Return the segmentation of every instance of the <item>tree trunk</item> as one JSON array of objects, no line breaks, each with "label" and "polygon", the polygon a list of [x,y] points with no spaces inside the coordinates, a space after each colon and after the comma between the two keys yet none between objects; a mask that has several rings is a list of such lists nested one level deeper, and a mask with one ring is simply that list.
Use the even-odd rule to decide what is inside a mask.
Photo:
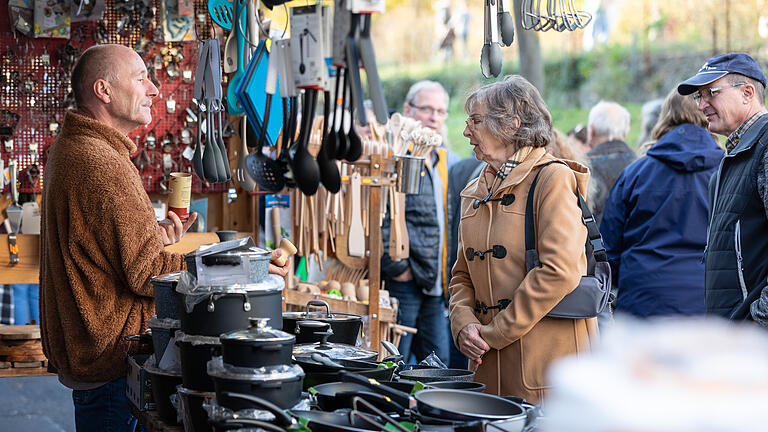
[{"label": "tree trunk", "polygon": [[520,74],[533,84],[539,91],[543,93],[545,83],[544,78],[543,65],[540,45],[537,33],[532,30],[523,30],[520,14],[522,0],[514,0],[514,13],[515,19],[516,41],[518,45],[520,68]]}]

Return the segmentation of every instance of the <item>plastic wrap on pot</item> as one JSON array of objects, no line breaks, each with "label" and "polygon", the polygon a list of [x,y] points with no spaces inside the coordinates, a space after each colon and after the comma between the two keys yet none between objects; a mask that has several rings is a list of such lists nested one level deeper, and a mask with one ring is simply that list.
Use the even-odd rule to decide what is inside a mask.
[{"label": "plastic wrap on pot", "polygon": [[181,331],[177,331],[175,338],[177,342],[187,342],[193,345],[220,345],[220,341],[219,337],[209,336],[192,335],[186,334]]},{"label": "plastic wrap on pot", "polygon": [[208,374],[213,377],[229,379],[255,381],[275,381],[295,378],[298,376],[304,377],[304,370],[298,365],[288,365],[268,366],[257,368],[237,367],[224,363],[222,357],[213,357],[208,363]]},{"label": "plastic wrap on pot", "polygon": [[183,295],[184,306],[187,313],[191,313],[196,305],[202,302],[210,300],[211,294],[244,294],[254,291],[266,291],[281,290],[285,287],[285,282],[283,278],[274,274],[270,274],[260,282],[256,283],[241,284],[237,283],[228,285],[198,285],[198,280],[189,272],[182,272],[175,290],[179,293]]},{"label": "plastic wrap on pot", "polygon": [[[227,420],[241,418],[256,420],[272,421],[275,419],[274,414],[266,410],[253,409],[253,408],[234,411],[218,404],[215,398],[203,402],[203,408],[208,414],[209,419],[213,422],[223,422]],[[307,398],[303,398],[290,410],[296,410],[307,411],[311,409],[311,399]]]},{"label": "plastic wrap on pot", "polygon": [[252,238],[248,237],[201,246],[196,250],[185,255],[188,271],[194,274],[201,284],[209,285],[244,284],[260,282],[268,273],[268,267],[271,253],[267,250],[256,247]]}]

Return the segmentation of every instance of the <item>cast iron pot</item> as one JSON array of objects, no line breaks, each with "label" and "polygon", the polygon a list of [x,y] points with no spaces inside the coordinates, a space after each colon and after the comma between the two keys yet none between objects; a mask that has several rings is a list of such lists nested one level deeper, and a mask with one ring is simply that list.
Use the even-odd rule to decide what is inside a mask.
[{"label": "cast iron pot", "polygon": [[293,333],[296,335],[296,344],[303,344],[321,342],[324,332],[332,332],[330,323],[313,320],[300,320],[296,322],[296,329]]},{"label": "cast iron pot", "polygon": [[144,367],[150,376],[153,398],[155,402],[158,415],[167,423],[176,425],[179,424],[176,410],[170,400],[170,396],[176,393],[177,387],[182,384],[182,377],[180,372],[164,371],[154,368]]},{"label": "cast iron pot", "polygon": [[220,342],[216,342],[217,338],[209,337],[199,338],[205,342],[198,341],[196,337],[178,332],[176,343],[179,347],[183,382],[185,388],[191,390],[207,392],[212,392],[214,389],[214,384],[207,372],[207,363],[214,356],[220,355],[221,347]]},{"label": "cast iron pot", "polygon": [[180,277],[181,272],[174,272],[155,277],[151,281],[153,289],[157,318],[162,319],[168,318],[178,320],[179,318],[179,311],[177,298],[178,294],[175,289]]},{"label": "cast iron pot", "polygon": [[251,290],[238,293],[213,292],[205,296],[204,300],[195,304],[191,313],[187,312],[185,301],[189,294],[179,294],[179,302],[181,329],[188,334],[211,336],[218,336],[224,333],[249,327],[249,317],[258,317],[269,318],[278,326],[282,325],[281,315],[282,305],[282,287]]},{"label": "cast iron pot", "polygon": [[[274,378],[268,373],[259,373],[247,374],[231,373],[220,370],[211,372],[216,393],[217,403],[226,408],[236,411],[244,409],[259,408],[245,399],[232,398],[227,395],[228,392],[252,395],[256,395],[284,409],[288,409],[296,405],[300,399],[304,374],[298,366],[293,366],[294,370]],[[260,369],[253,369],[254,373]],[[217,361],[212,359],[212,363]]]},{"label": "cast iron pot", "polygon": [[[305,312],[286,312],[282,314],[282,320],[283,330],[289,333],[297,334],[297,322],[303,320],[311,320],[325,322],[330,324],[333,334],[328,340],[335,343],[342,343],[350,345],[355,345],[362,326],[362,317],[357,315],[338,313],[331,313],[329,306],[324,300],[311,300],[307,303]],[[317,306],[326,308],[325,312],[309,312],[310,306]]]},{"label": "cast iron pot", "polygon": [[292,360],[292,353],[295,337],[287,333],[267,326],[269,318],[250,318],[251,327],[244,329],[220,335],[223,362],[234,366],[258,368],[256,367],[290,364]]}]

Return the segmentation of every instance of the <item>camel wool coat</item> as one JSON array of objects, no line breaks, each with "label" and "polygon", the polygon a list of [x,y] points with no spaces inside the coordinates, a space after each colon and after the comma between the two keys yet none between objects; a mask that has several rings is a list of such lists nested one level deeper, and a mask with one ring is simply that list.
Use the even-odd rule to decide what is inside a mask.
[{"label": "camel wool coat", "polygon": [[[587,190],[588,168],[575,162],[565,161],[568,165],[552,164],[543,169],[534,192],[534,223],[541,266],[525,273],[524,217],[528,191],[535,176],[545,163],[556,160],[542,148],[537,148],[501,182],[491,198],[498,199],[509,193],[514,199],[488,201],[474,208],[473,203],[486,197],[495,174],[488,171],[470,183],[461,193],[462,201],[458,255],[450,284],[450,320],[454,341],[462,329],[470,323],[481,323],[481,335],[491,348],[483,357],[475,379],[486,384],[486,393],[518,396],[539,404],[545,396],[547,370],[554,361],[566,355],[588,352],[598,336],[596,319],[559,319],[546,317],[547,313],[577,286],[582,275],[586,274],[585,244],[587,233],[577,201],[576,186],[583,194]],[[476,255],[470,262],[465,255],[468,247],[480,252],[492,249],[495,244],[506,248],[506,256],[497,259],[487,252],[482,260]],[[491,306],[506,298],[511,301],[507,308],[476,312],[476,301]]]}]

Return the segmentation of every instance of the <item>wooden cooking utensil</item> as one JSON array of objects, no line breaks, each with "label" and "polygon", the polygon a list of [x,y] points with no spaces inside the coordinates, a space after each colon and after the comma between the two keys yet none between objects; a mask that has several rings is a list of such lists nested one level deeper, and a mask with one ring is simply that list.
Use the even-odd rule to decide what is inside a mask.
[{"label": "wooden cooking utensil", "polygon": [[351,194],[351,200],[352,204],[348,243],[349,256],[359,257],[363,257],[365,253],[365,247],[362,220],[361,217],[361,178],[359,173],[355,171],[350,178]]}]

